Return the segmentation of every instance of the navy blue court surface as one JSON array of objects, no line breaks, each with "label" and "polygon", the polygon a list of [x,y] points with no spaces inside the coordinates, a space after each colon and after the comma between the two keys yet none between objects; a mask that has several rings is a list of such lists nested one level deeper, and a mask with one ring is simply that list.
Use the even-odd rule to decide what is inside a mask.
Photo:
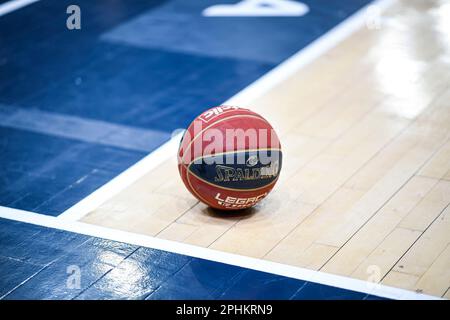
[{"label": "navy blue court surface", "polygon": [[[186,127],[193,118],[206,108],[220,104],[368,4],[370,0],[306,0],[311,12],[301,17],[202,17],[202,9],[217,3],[237,3],[233,0],[148,1],[64,0],[42,0],[0,17],[0,206],[57,216],[93,192],[168,140],[174,130]],[[95,299],[108,298],[157,299],[358,299],[377,298],[369,295],[161,251],[0,219],[0,297],[6,299]],[[66,7],[75,3],[82,9],[81,30],[67,30],[66,25]],[[67,289],[67,265],[80,265],[84,272],[81,288]]]}]

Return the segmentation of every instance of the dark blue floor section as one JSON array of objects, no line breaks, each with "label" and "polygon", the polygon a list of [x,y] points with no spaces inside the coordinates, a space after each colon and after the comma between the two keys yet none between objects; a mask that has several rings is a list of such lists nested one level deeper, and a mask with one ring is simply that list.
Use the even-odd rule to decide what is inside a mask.
[{"label": "dark blue floor section", "polygon": [[[216,3],[236,3],[230,0],[151,0],[147,1],[129,0],[79,0],[75,2],[81,8],[81,30],[67,30],[66,25],[66,8],[74,1],[58,0],[42,0],[0,18],[0,104],[10,111],[16,107],[29,122],[43,120],[25,112],[35,110],[49,112],[57,116],[77,117],[77,123],[90,119],[158,132],[150,146],[157,146],[169,139],[172,130],[185,127],[198,113],[212,106],[220,104],[300,49],[319,37],[370,1],[366,0],[331,1],[327,0],[305,0],[311,11],[303,17],[226,18],[200,16],[203,9]],[[81,137],[70,139],[51,133],[59,130],[42,132],[17,126],[17,118],[10,122],[3,120],[0,129],[0,205],[52,215],[58,215],[143,157],[155,147],[142,152],[94,143]],[[45,124],[51,127],[62,125],[53,122]]]},{"label": "dark blue floor section", "polygon": [[72,205],[76,199],[80,199],[93,192],[99,186],[106,183],[123,170],[143,157],[145,153],[98,145],[56,137],[7,128],[0,127],[0,148],[1,152],[0,181],[0,198],[4,205],[53,215],[57,215]]},{"label": "dark blue floor section", "polygon": [[[4,219],[0,219],[0,299],[232,299],[380,299],[370,295],[243,268],[158,250],[111,241]],[[79,270],[79,281],[73,281],[74,269]]]}]

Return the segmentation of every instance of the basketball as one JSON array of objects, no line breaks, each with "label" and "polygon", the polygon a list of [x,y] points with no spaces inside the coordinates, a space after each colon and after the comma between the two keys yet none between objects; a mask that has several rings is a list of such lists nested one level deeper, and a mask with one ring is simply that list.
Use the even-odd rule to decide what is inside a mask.
[{"label": "basketball", "polygon": [[279,139],[269,122],[260,115],[247,109],[233,106],[218,106],[205,111],[192,122],[186,130],[180,143],[178,154],[178,168],[183,182],[192,195],[202,202],[211,207],[224,210],[235,210],[248,208],[253,206],[267,196],[274,186],[279,176],[282,165],[282,153]]}]

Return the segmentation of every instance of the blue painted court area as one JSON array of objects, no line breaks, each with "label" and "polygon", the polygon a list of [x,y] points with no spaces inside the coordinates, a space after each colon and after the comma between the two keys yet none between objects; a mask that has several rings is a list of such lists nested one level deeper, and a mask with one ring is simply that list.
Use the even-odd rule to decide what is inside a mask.
[{"label": "blue painted court area", "polygon": [[318,284],[215,262],[143,247],[136,246],[8,220],[0,218],[0,299],[7,299],[357,299],[379,299],[377,297],[361,293]]},{"label": "blue painted court area", "polygon": [[366,0],[351,0],[341,1],[315,0],[304,1],[310,8],[310,12],[303,17],[202,17],[201,11],[212,4],[236,3],[230,0],[152,1],[132,1],[80,0],[76,2],[82,13],[81,30],[67,30],[66,25],[66,9],[73,1],[43,0],[0,17],[0,205],[56,216],[70,207],[119,174],[167,140],[175,129],[184,127],[201,111],[225,101],[287,58],[325,33],[370,1]]}]

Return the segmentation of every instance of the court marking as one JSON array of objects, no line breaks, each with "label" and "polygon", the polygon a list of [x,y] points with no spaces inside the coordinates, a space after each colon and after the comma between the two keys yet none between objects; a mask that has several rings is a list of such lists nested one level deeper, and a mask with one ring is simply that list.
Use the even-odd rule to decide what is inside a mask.
[{"label": "court marking", "polygon": [[46,215],[0,206],[0,218],[23,222],[41,226],[120,242],[145,247],[161,250],[227,264],[297,279],[378,296],[393,299],[401,299],[428,300],[441,298],[387,286],[350,278],[283,264],[224,252],[168,240],[113,229],[76,221],[69,221]]},{"label": "court marking", "polygon": [[67,138],[85,142],[95,143],[135,151],[148,152],[154,148],[157,141],[164,141],[169,135],[169,133],[161,131],[111,123],[99,120],[89,119],[80,117],[45,111],[16,107],[12,107],[0,104],[0,126],[54,136]]},{"label": "court marking", "polygon": [[3,16],[7,14],[34,3],[40,1],[38,0],[11,0],[13,1],[9,1],[2,4],[0,4],[0,16]]},{"label": "court marking", "polygon": [[[356,31],[366,23],[367,15],[367,9],[375,5],[382,11],[391,5],[397,0],[376,0],[362,8],[309,45],[302,49],[251,84],[226,101],[221,105],[240,105],[244,107],[257,98],[323,54]],[[179,142],[183,134],[180,133],[158,148],[131,167],[109,182],[101,187],[91,194],[59,215],[59,218],[75,221],[80,219],[118,193],[123,190],[152,169],[158,166],[172,157],[176,155]]]},{"label": "court marking", "polygon": [[275,16],[303,16],[309,12],[309,7],[305,4],[301,2],[297,2],[290,0],[243,0],[234,4],[219,4],[211,6],[203,10],[202,15],[206,17],[231,17],[242,16],[246,17]]},{"label": "court marking", "polygon": [[[392,299],[441,299],[436,297],[415,292],[326,273],[248,257],[157,238],[98,226],[76,221],[125,188],[152,169],[176,154],[178,145],[183,133],[179,133],[167,142],[143,159],[57,217],[48,216],[36,213],[0,206],[0,217],[11,220],[107,239],[181,254],[284,276],[355,291],[362,292]],[[366,20],[366,14],[367,8],[375,5],[382,10],[391,5],[396,0],[377,0],[364,7],[322,36],[228,100],[224,104],[237,104],[244,105],[267,91],[336,45],[363,25]],[[11,12],[39,0],[17,0],[14,8],[3,14]]]}]

